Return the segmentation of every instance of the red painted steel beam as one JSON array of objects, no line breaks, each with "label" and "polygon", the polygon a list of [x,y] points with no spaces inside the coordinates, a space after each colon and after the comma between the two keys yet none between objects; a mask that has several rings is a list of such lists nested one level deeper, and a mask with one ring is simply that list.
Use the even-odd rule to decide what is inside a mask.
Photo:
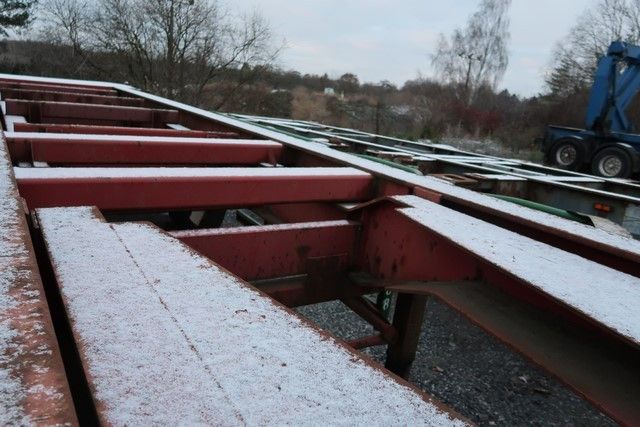
[{"label": "red painted steel beam", "polygon": [[[626,342],[628,338],[620,336],[592,319],[550,296],[536,289],[524,279],[481,258],[454,243],[446,237],[418,224],[399,212],[396,206],[389,203],[382,203],[371,207],[363,213],[363,249],[358,260],[358,266],[361,271],[367,271],[381,279],[387,280],[441,282],[451,282],[483,280],[496,286],[515,298],[525,301],[532,306],[550,312],[591,331]],[[541,272],[541,277],[549,273]]]},{"label": "red painted steel beam", "polygon": [[569,252],[574,253],[587,259],[640,278],[640,257],[635,253],[608,245],[604,242],[596,242],[568,232],[549,227],[548,225],[531,220],[527,220],[511,215],[507,212],[492,210],[485,206],[476,205],[460,200],[455,200],[443,195],[441,204],[471,216],[496,225]]},{"label": "red painted steel beam", "polygon": [[41,101],[64,102],[93,104],[112,105],[143,107],[145,104],[145,100],[141,98],[126,97],[122,97],[110,95],[104,95],[88,94],[79,92],[75,93],[69,92],[51,91],[24,89],[14,89],[8,88],[6,89],[0,89],[0,94],[3,100],[13,99],[20,100]]},{"label": "red painted steel beam", "polygon": [[373,178],[367,173],[351,168],[15,168],[20,193],[26,200],[30,208],[65,206],[94,206],[107,210],[176,210],[250,206],[279,203],[364,200],[371,197],[373,190]]},{"label": "red painted steel beam", "polygon": [[546,224],[514,215],[507,211],[497,210],[489,206],[485,206],[478,203],[449,195],[439,193],[420,187],[414,187],[414,194],[419,197],[442,205],[463,213],[550,245],[581,256],[588,259],[634,276],[640,277],[640,257],[635,253],[610,245],[605,242],[594,241],[572,232],[552,227]]},{"label": "red painted steel beam", "polygon": [[[387,282],[391,289],[407,293],[415,293],[392,285],[398,281],[448,282],[479,281],[500,291],[508,298],[539,314],[552,317],[555,325],[563,325],[579,331],[589,340],[589,346],[607,349],[612,361],[637,359],[638,347],[631,339],[616,333],[601,323],[548,294],[536,289],[523,278],[467,251],[461,246],[402,215],[394,205],[383,203],[369,208],[363,215],[363,249],[356,263],[359,270],[371,272],[382,284]],[[618,380],[612,380],[600,372],[574,368],[575,360],[563,360],[557,357],[547,357],[554,345],[563,345],[561,340],[551,341],[548,348],[541,349],[520,336],[515,336],[471,313],[463,306],[453,306],[475,321],[482,327],[556,376],[616,420],[640,420],[640,413],[627,397],[619,398],[625,391],[613,384]],[[625,380],[631,388],[640,390],[640,370],[633,368]],[[400,356],[399,367],[411,362],[411,352]],[[551,273],[547,271],[540,271],[541,277]],[[476,306],[475,300],[470,299],[471,308]],[[513,316],[513,322],[518,323],[522,320]],[[620,366],[632,367],[625,361]],[[608,368],[615,366],[607,363],[603,365]],[[494,251],[494,247],[488,247],[487,252]],[[614,395],[611,390],[617,390],[618,394]],[[473,228],[468,232],[473,235]]]},{"label": "red painted steel beam", "polygon": [[180,137],[203,138],[226,138],[231,139],[240,137],[240,134],[235,132],[225,132],[190,130],[180,130],[156,128],[134,127],[103,126],[58,124],[14,123],[14,132],[30,132],[53,133],[78,134],[115,135],[151,136],[160,137]]},{"label": "red painted steel beam", "polygon": [[80,92],[88,94],[105,95],[117,95],[118,92],[114,89],[94,86],[82,85],[73,85],[55,84],[37,83],[4,79],[0,81],[0,92],[4,89],[10,88],[15,89],[44,90],[45,91],[71,92],[75,93]]},{"label": "red painted steel beam", "polygon": [[29,228],[13,177],[11,166],[4,142],[0,141],[0,387],[0,420],[2,425],[65,425],[74,426],[78,423],[58,341],[45,291],[49,289],[43,282]]},{"label": "red painted steel beam", "polygon": [[477,259],[466,255],[458,248],[452,245],[443,238],[432,233],[403,216],[396,210],[397,205],[384,201],[382,203],[365,208],[362,219],[364,225],[363,248],[359,262],[361,271],[367,271],[376,276],[383,279],[441,281],[474,280],[479,273]]},{"label": "red painted steel beam", "polygon": [[257,280],[303,274],[307,273],[309,259],[323,257],[338,256],[346,263],[340,267],[345,268],[352,255],[358,224],[347,221],[327,221],[319,222],[249,227],[187,231],[178,231],[170,234],[236,275],[246,280]]},{"label": "red painted steel beam", "polygon": [[36,161],[52,164],[77,165],[97,165],[120,164],[139,165],[143,164],[166,165],[186,165],[190,164],[207,165],[257,165],[263,162],[276,164],[283,149],[282,144],[271,141],[251,140],[225,140],[205,138],[175,138],[102,135],[58,134],[51,135],[38,133],[5,133],[13,163]]},{"label": "red painted steel beam", "polygon": [[168,123],[174,123],[179,122],[179,112],[175,110],[156,109],[133,107],[57,102],[39,101],[6,100],[6,114],[24,116],[30,122],[53,123],[65,123],[72,122],[78,124],[98,124],[121,123],[145,123],[156,127]]}]

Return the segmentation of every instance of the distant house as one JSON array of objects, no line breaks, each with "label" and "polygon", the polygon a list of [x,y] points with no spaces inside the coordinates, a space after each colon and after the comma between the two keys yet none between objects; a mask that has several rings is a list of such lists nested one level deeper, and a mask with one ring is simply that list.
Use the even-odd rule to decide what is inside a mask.
[{"label": "distant house", "polygon": [[335,96],[335,89],[331,87],[326,87],[324,90],[324,95],[329,96]]}]

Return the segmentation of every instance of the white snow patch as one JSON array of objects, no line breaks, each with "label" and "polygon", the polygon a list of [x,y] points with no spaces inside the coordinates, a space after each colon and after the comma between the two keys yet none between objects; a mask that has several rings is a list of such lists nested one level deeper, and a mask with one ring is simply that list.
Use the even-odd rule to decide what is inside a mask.
[{"label": "white snow patch", "polygon": [[586,315],[634,342],[640,345],[640,279],[567,252],[430,202],[414,196],[396,196],[395,199],[413,207],[399,209],[403,214],[494,265],[520,278],[532,286]]},{"label": "white snow patch", "polygon": [[174,137],[156,136],[113,135],[89,134],[77,134],[22,132],[5,132],[6,139],[41,141],[88,141],[107,142],[115,144],[119,142],[132,142],[163,144],[172,144],[179,143],[184,144],[213,145],[234,145],[251,146],[270,147],[277,148],[283,145],[274,141],[255,139],[235,139],[213,138]]},{"label": "white snow patch", "polygon": [[357,356],[231,275],[170,237],[149,226],[138,224],[108,224],[97,221],[88,208],[39,209],[38,214],[66,303],[100,403],[104,405],[106,422],[118,425],[130,424],[321,425],[453,425],[463,425],[409,389],[367,364]]},{"label": "white snow patch", "polygon": [[17,180],[37,179],[79,179],[96,178],[100,179],[163,178],[193,178],[258,177],[302,177],[310,176],[319,177],[367,177],[371,175],[356,169],[347,167],[329,168],[320,167],[316,168],[190,168],[186,167],[180,168],[161,167],[137,168],[126,167],[122,168],[115,167],[111,168],[100,167],[90,168],[26,168],[14,167],[15,175]]},{"label": "white snow patch", "polygon": [[15,283],[24,273],[20,271],[18,261],[28,255],[24,242],[17,236],[20,228],[19,208],[17,194],[11,173],[11,164],[4,144],[4,140],[0,140],[0,425],[29,425],[33,423],[24,412],[21,402],[25,395],[25,391],[20,378],[16,376],[13,369],[16,365],[16,361],[22,350],[15,340],[18,336],[18,332],[13,329],[8,315],[19,303],[11,296],[10,292]]}]

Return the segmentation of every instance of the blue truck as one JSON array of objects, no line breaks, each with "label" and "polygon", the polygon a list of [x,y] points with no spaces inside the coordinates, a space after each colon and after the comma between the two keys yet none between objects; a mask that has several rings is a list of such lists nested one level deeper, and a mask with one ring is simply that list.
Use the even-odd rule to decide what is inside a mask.
[{"label": "blue truck", "polygon": [[616,41],[611,44],[606,55],[600,61],[595,75],[588,106],[585,129],[580,129],[558,126],[548,126],[541,141],[545,159],[545,163],[561,169],[584,172],[589,171],[594,174],[608,178],[628,178],[640,172],[640,135],[633,133],[633,125],[625,113],[640,88],[640,47],[628,43]]}]

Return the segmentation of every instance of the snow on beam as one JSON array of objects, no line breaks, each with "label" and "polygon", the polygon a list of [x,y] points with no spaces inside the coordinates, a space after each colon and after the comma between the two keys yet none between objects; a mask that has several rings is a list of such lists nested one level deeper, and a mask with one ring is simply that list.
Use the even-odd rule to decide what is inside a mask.
[{"label": "snow on beam", "polygon": [[271,141],[251,139],[247,140],[235,139],[191,138],[111,135],[24,133],[6,132],[5,135],[14,163],[38,161],[53,164],[103,164],[147,164],[180,165],[195,164],[204,165],[208,164],[229,165],[257,165],[263,162],[275,164],[282,153],[282,144]]},{"label": "snow on beam", "polygon": [[167,128],[156,128],[134,127],[84,125],[54,124],[26,123],[24,117],[18,116],[10,116],[13,117],[21,117],[21,122],[14,122],[13,130],[18,133],[27,132],[50,133],[105,135],[159,136],[170,137],[216,138],[227,138],[231,139],[240,138],[240,134],[235,132],[224,132],[192,130],[178,130]]},{"label": "snow on beam", "polygon": [[127,97],[123,97],[111,95],[105,95],[89,94],[80,92],[60,91],[35,90],[31,89],[20,89],[4,88],[0,87],[0,94],[3,100],[12,99],[38,101],[43,101],[66,102],[96,104],[111,105],[132,106],[143,107],[145,104],[145,100],[141,98]]},{"label": "snow on beam", "polygon": [[131,223],[109,224],[100,221],[90,208],[56,208],[38,210],[37,214],[86,373],[101,423],[121,425],[181,424],[236,425],[331,425],[335,424],[414,425],[463,425],[461,421],[444,407],[366,360],[328,335],[171,237],[148,225]]},{"label": "snow on beam", "polygon": [[77,93],[80,92],[88,94],[105,95],[116,95],[117,91],[109,87],[100,87],[84,84],[77,84],[53,83],[33,81],[29,81],[21,78],[16,80],[10,79],[18,76],[4,75],[0,80],[0,93],[4,88],[19,89],[23,89],[43,91],[51,91]]},{"label": "snow on beam", "polygon": [[72,425],[77,422],[75,412],[50,315],[22,207],[18,195],[5,145],[0,140],[0,425]]},{"label": "snow on beam", "polygon": [[14,100],[10,99],[5,101],[6,105],[6,114],[23,116],[28,117],[30,122],[56,123],[60,121],[76,121],[79,125],[86,121],[94,121],[102,123],[109,122],[148,123],[155,124],[170,123],[179,121],[179,114],[177,110],[144,108],[107,105],[72,103],[66,102],[32,101]]},{"label": "snow on beam", "polygon": [[371,197],[373,179],[368,173],[349,168],[123,168],[14,168],[20,193],[26,200],[31,209],[42,207],[93,205],[106,210],[150,209],[188,209],[222,207],[234,207],[297,202],[363,200]]},{"label": "snow on beam", "polygon": [[522,283],[532,287],[623,338],[635,346],[640,346],[640,279],[556,248],[414,196],[397,196],[393,198],[410,206],[399,210],[403,215],[456,245],[465,251],[513,277]]}]

